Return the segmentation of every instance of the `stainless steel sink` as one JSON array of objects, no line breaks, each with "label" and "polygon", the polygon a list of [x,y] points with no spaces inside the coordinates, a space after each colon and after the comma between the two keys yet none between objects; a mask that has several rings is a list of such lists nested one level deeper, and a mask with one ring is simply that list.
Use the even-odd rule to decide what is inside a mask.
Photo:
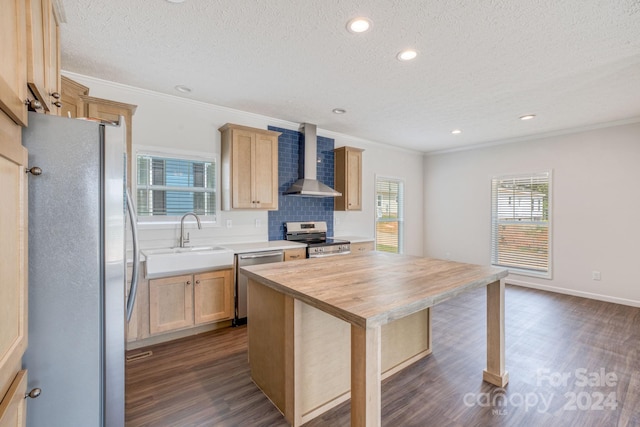
[{"label": "stainless steel sink", "polygon": [[179,247],[142,250],[146,258],[146,278],[153,278],[229,267],[233,265],[234,252],[230,249],[217,246],[194,246],[181,248]]}]

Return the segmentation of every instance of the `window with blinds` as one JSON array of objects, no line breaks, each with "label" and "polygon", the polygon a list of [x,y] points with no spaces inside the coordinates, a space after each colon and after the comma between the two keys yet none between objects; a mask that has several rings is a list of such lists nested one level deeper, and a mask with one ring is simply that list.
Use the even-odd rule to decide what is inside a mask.
[{"label": "window with blinds", "polygon": [[205,161],[192,159],[185,159],[139,154],[137,158],[137,213],[139,217],[156,217],[181,216],[188,212],[194,212],[203,216],[208,216],[214,220],[217,211],[216,200],[216,165],[214,160]]},{"label": "window with blinds", "polygon": [[403,197],[404,184],[403,180],[381,177],[376,177],[376,250],[397,253],[403,253],[403,212],[404,214]]},{"label": "window with blinds", "polygon": [[508,268],[518,274],[528,274],[545,277],[551,277],[551,260],[550,256],[551,226],[551,172],[513,176],[501,176],[492,178],[492,226],[491,230],[492,260],[493,265]]}]

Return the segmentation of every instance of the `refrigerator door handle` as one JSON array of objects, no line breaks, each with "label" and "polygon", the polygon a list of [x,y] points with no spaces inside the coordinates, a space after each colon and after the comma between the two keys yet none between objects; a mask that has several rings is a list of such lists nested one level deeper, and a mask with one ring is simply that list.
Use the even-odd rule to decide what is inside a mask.
[{"label": "refrigerator door handle", "polygon": [[127,322],[129,322],[132,314],[137,292],[138,280],[139,250],[137,231],[137,225],[131,195],[128,187],[126,191],[127,203],[127,209],[131,225],[133,248],[133,262],[131,284],[126,307],[126,316]]}]

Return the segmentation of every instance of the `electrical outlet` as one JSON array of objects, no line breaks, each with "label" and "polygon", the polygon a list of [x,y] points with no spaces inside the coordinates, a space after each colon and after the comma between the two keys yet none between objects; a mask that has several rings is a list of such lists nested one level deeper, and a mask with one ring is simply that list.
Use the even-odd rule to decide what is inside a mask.
[{"label": "electrical outlet", "polygon": [[257,228],[261,227],[261,220],[259,219],[255,219],[255,227]]},{"label": "electrical outlet", "polygon": [[227,228],[231,228],[232,226],[232,221],[231,219],[227,219],[226,222],[226,226]]},{"label": "electrical outlet", "polygon": [[592,280],[599,281],[601,280],[601,275],[600,271],[592,271]]}]

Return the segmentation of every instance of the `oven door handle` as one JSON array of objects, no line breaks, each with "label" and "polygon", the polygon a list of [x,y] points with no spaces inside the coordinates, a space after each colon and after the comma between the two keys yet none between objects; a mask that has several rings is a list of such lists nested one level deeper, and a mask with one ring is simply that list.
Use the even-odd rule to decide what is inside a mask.
[{"label": "oven door handle", "polygon": [[277,251],[275,252],[266,252],[257,254],[245,255],[239,255],[239,258],[244,260],[245,259],[255,259],[269,257],[277,256],[282,255],[282,251]]},{"label": "oven door handle", "polygon": [[348,255],[352,253],[349,251],[342,251],[344,252],[340,252],[321,254],[315,254],[308,256],[311,258],[316,258],[329,257],[333,256]]}]

